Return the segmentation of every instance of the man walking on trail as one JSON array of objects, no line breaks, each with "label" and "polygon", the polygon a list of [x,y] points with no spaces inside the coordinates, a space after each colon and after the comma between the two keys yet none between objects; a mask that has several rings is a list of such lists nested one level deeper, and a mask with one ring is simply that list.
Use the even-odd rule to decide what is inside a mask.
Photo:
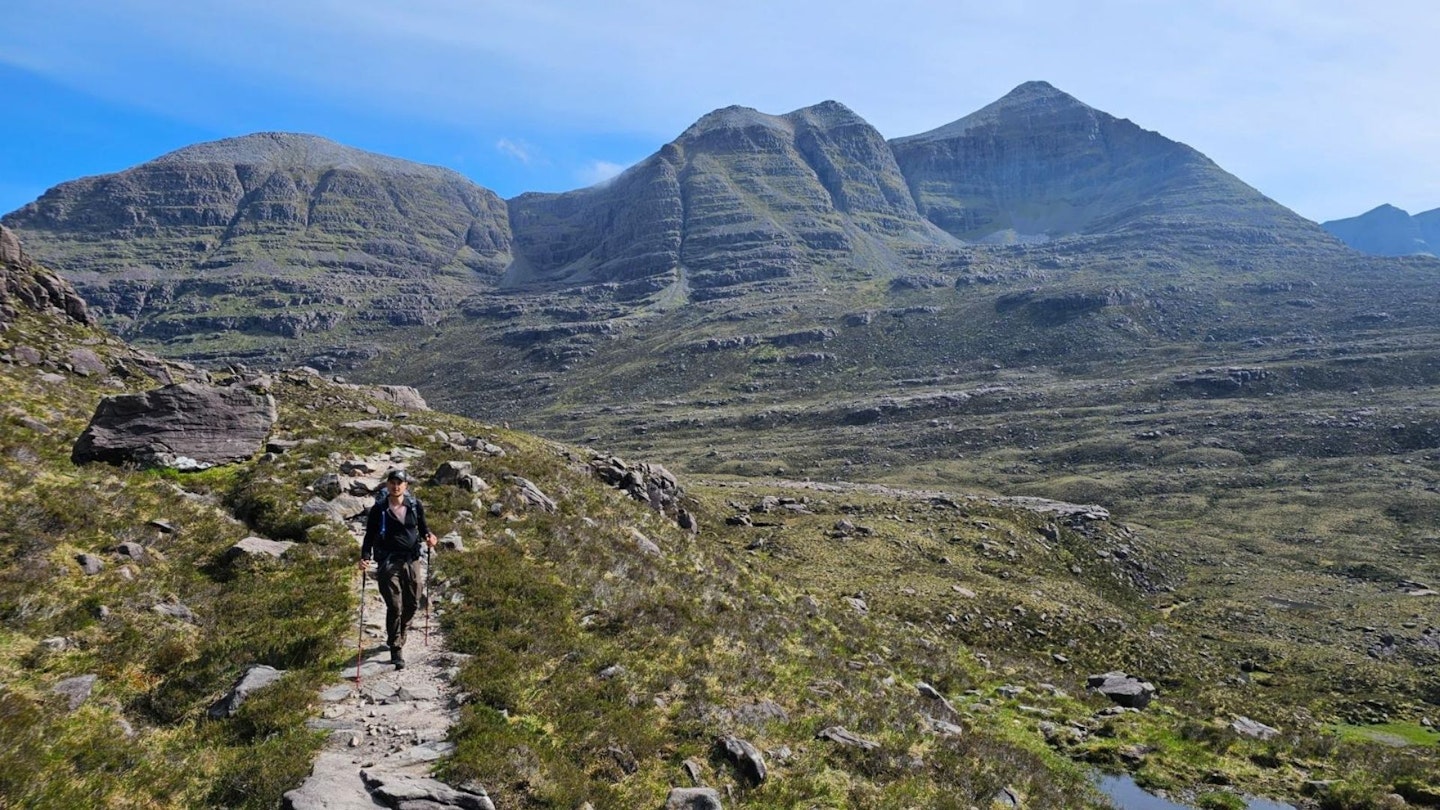
[{"label": "man walking on trail", "polygon": [[428,530],[421,502],[408,491],[414,478],[402,469],[394,469],[387,474],[383,500],[376,502],[370,509],[361,551],[360,567],[366,571],[372,558],[378,565],[377,578],[381,594],[386,606],[386,634],[392,662],[398,670],[404,668],[403,648],[409,624],[415,613],[425,586],[427,561],[424,552],[436,545],[436,536]]}]

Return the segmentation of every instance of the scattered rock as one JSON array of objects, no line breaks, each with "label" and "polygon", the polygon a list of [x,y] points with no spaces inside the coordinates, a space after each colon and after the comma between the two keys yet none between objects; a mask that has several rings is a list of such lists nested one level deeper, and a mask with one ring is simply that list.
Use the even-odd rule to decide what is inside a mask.
[{"label": "scattered rock", "polygon": [[1240,735],[1261,740],[1268,740],[1276,736],[1280,733],[1279,729],[1274,728],[1244,716],[1236,716],[1230,725],[1231,729]]},{"label": "scattered rock", "polygon": [[954,706],[941,693],[928,683],[924,682],[917,682],[916,688],[920,695],[938,703],[947,711],[954,715],[958,714]]},{"label": "scattered rock", "polygon": [[81,706],[91,695],[98,676],[94,674],[85,674],[60,680],[51,690],[52,693],[65,697],[68,702],[68,710],[73,712]]},{"label": "scattered rock", "polygon": [[460,485],[461,479],[472,474],[473,464],[467,461],[446,461],[440,464],[429,482],[434,485]]},{"label": "scattered rock", "polygon": [[549,513],[554,513],[558,507],[557,503],[543,492],[532,482],[520,476],[509,476],[509,481],[517,487],[518,496],[525,505],[530,508],[536,508]]},{"label": "scattered rock", "polygon": [[183,604],[176,602],[168,602],[154,605],[152,609],[157,613],[189,623],[196,624],[196,617],[192,610]]},{"label": "scattered rock", "polygon": [[991,799],[991,808],[1002,808],[1005,810],[1018,810],[1023,807],[1018,793],[1013,789],[1008,786],[999,790]]},{"label": "scattered rock", "polygon": [[82,553],[75,556],[76,562],[80,565],[81,571],[87,575],[95,575],[100,573],[104,568],[104,564],[102,559],[94,555]]},{"label": "scattered rock", "polygon": [[310,486],[316,496],[328,500],[336,497],[342,493],[342,483],[339,475],[335,473],[325,473]]},{"label": "scattered rock", "polygon": [[79,376],[86,377],[105,374],[108,370],[107,366],[94,351],[87,348],[78,347],[73,349],[68,353],[67,358],[72,372]]},{"label": "scattered rock", "polygon": [[290,541],[279,541],[253,536],[248,536],[229,548],[225,553],[225,559],[230,562],[242,557],[250,557],[254,558],[267,557],[280,560],[288,550],[296,544]]},{"label": "scattered rock", "polygon": [[380,401],[389,403],[407,411],[428,411],[430,408],[419,392],[414,387],[395,385],[382,385],[364,389],[367,394]]},{"label": "scattered rock", "polygon": [[253,665],[247,669],[227,694],[210,706],[207,712],[208,717],[215,720],[232,717],[253,692],[275,683],[286,673],[265,665]]},{"label": "scattered rock", "polygon": [[663,810],[725,810],[719,794],[716,790],[709,788],[691,787],[693,788],[674,788],[669,792]]},{"label": "scattered rock", "polygon": [[824,739],[848,747],[856,747],[866,750],[874,750],[880,747],[878,743],[858,736],[839,726],[831,726],[823,729],[816,734],[816,739]]},{"label": "scattered rock", "polygon": [[120,557],[128,559],[137,562],[145,561],[146,553],[144,546],[139,543],[132,541],[127,541],[119,544],[112,549],[113,553]]},{"label": "scattered rock", "polygon": [[746,740],[732,736],[724,736],[716,741],[716,750],[736,767],[743,781],[755,786],[764,782],[767,776],[767,769],[764,759],[759,750]]},{"label": "scattered rock", "polygon": [[693,786],[698,787],[703,785],[703,768],[696,760],[688,758],[682,762],[682,769]]},{"label": "scattered rock", "polygon": [[731,711],[731,715],[735,722],[752,727],[758,727],[773,721],[785,722],[789,719],[788,712],[780,705],[768,699],[753,703],[740,705]]},{"label": "scattered rock", "polygon": [[368,770],[362,770],[361,776],[372,793],[384,806],[406,810],[496,810],[484,787],[472,783],[465,785],[463,789],[455,788],[434,779],[405,777],[383,776]]},{"label": "scattered rock", "polygon": [[629,532],[631,538],[642,553],[651,556],[661,556],[663,553],[660,547],[638,530],[632,527]]}]

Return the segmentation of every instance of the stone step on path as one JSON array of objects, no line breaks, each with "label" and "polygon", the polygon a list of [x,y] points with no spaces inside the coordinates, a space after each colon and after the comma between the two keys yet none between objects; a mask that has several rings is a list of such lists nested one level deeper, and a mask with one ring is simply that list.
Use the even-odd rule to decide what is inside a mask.
[{"label": "stone step on path", "polygon": [[356,684],[356,660],[352,658],[320,696],[325,705],[320,716],[310,721],[310,727],[330,732],[330,738],[315,761],[310,777],[298,788],[285,794],[281,807],[287,810],[373,810],[378,807],[471,810],[494,810],[482,786],[450,787],[430,777],[433,763],[448,754],[453,747],[445,738],[457,715],[451,682],[467,656],[449,652],[435,615],[431,616],[428,646],[423,640],[424,614],[414,621],[404,652],[408,666],[396,671],[384,642],[384,606],[373,586],[367,588],[363,652],[359,657],[360,682]]}]

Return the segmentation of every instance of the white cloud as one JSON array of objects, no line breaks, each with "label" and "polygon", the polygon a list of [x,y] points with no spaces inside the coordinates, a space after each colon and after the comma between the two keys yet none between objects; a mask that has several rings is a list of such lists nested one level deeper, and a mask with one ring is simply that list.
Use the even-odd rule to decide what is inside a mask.
[{"label": "white cloud", "polygon": [[495,147],[499,152],[523,164],[530,165],[535,159],[535,147],[522,141],[508,138],[501,138],[496,142]]},{"label": "white cloud", "polygon": [[626,167],[617,163],[601,160],[593,160],[576,172],[576,179],[585,186],[595,185],[607,182],[622,173]]}]

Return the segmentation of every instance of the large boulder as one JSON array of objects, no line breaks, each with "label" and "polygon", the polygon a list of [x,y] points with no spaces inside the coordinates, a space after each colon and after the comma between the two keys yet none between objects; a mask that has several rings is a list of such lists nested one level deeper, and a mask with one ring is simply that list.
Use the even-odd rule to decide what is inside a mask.
[{"label": "large boulder", "polygon": [[145,392],[102,398],[90,423],[72,450],[72,461],[79,464],[98,460],[114,464],[136,463],[141,465],[196,469],[245,460],[260,450],[278,416],[274,398],[239,386],[216,387],[194,383],[180,383]]},{"label": "large boulder", "polygon": [[1138,709],[1144,709],[1156,695],[1156,689],[1153,684],[1133,677],[1122,671],[1113,671],[1102,674],[1088,676],[1088,688],[1108,697],[1114,703],[1123,707]]},{"label": "large boulder", "polygon": [[409,386],[389,385],[382,385],[368,389],[368,393],[376,399],[392,404],[409,411],[426,411],[431,410],[420,393],[414,388]]}]

